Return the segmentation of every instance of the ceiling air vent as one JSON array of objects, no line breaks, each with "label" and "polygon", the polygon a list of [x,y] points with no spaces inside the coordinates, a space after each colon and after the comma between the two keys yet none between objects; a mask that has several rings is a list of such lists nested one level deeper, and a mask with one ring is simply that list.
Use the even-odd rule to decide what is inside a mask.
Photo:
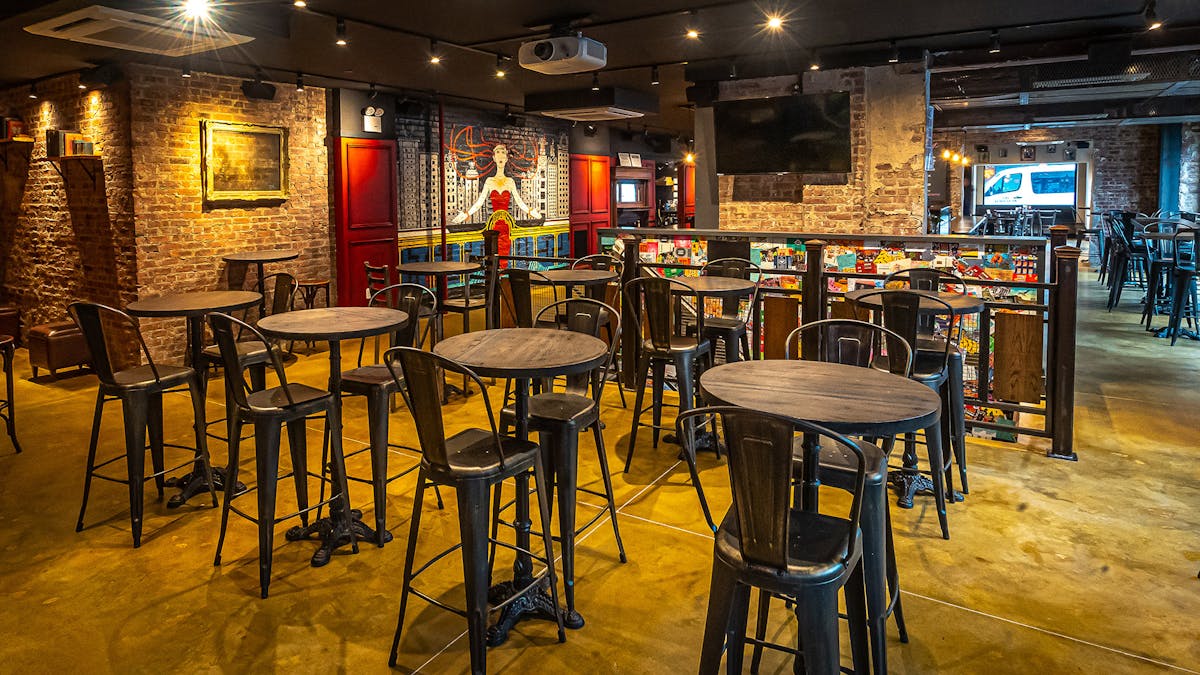
[{"label": "ceiling air vent", "polygon": [[659,104],[656,96],[622,88],[608,87],[597,90],[579,90],[528,94],[525,98],[525,112],[578,122],[592,122],[630,119],[659,112]]},{"label": "ceiling air vent", "polygon": [[223,32],[216,24],[181,20],[173,21],[98,5],[93,5],[85,8],[25,27],[26,31],[32,34],[138,52],[176,57],[247,43],[255,39],[249,36]]}]

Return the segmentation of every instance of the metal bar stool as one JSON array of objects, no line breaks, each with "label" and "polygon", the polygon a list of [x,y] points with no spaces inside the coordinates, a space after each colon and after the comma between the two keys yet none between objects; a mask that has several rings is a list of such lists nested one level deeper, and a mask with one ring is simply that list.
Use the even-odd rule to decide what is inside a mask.
[{"label": "metal bar stool", "polygon": [[6,398],[0,402],[0,417],[4,420],[8,434],[17,454],[22,452],[16,434],[15,422],[13,360],[15,348],[15,342],[12,336],[0,335],[0,356],[3,360],[3,368],[6,379]]},{"label": "metal bar stool", "polygon": [[[163,497],[165,475],[188,465],[195,465],[195,471],[202,471],[215,507],[217,502],[207,444],[204,399],[199,375],[190,367],[155,364],[143,339],[136,319],[119,310],[95,303],[75,302],[67,308],[87,340],[99,384],[89,447],[82,502],[75,532],[82,531],[92,477],[128,485],[133,546],[140,547],[144,512],[144,482],[154,480],[159,498]],[[162,395],[187,388],[193,402],[195,448],[163,443]],[[104,404],[117,400],[122,402],[125,435],[125,454],[96,463],[100,429]],[[192,459],[175,467],[165,468],[164,451],[167,447],[193,451]],[[126,462],[127,477],[122,479],[95,472],[123,458]],[[154,473],[145,476],[145,459],[147,435]],[[137,365],[139,356],[145,358],[145,365]]]},{"label": "metal bar stool", "polygon": [[[212,313],[207,318],[220,350],[235,406],[228,414],[234,419],[229,444],[229,456],[227,485],[236,486],[238,481],[241,425],[248,423],[254,426],[255,440],[256,486],[236,493],[234,489],[226,489],[222,510],[220,530],[213,566],[219,565],[230,511],[257,524],[259,541],[259,576],[261,598],[268,597],[271,572],[275,524],[297,516],[304,525],[308,524],[308,512],[335,501],[345,522],[351,522],[344,459],[340,437],[329,438],[330,419],[340,414],[335,399],[330,392],[305,385],[288,383],[277,353],[271,349],[268,340],[252,326],[226,314]],[[334,486],[330,497],[310,506],[308,501],[307,478],[311,476],[325,481],[324,472],[312,473],[307,470],[307,419],[323,415],[326,421],[324,435],[330,451]],[[236,336],[241,330],[255,336],[270,356],[271,364],[280,384],[264,390],[249,392],[245,382],[245,371],[239,360]],[[298,511],[284,516],[275,516],[281,434],[283,424],[287,427]],[[255,517],[231,505],[232,500],[256,492],[258,510]],[[357,554],[357,540],[351,535],[353,550]]]},{"label": "metal bar stool", "polygon": [[[721,299],[722,309],[721,316],[704,318],[704,335],[713,345],[714,350],[718,339],[725,345],[725,362],[730,363],[743,359],[748,360],[752,358],[747,327],[757,304],[758,289],[757,284],[751,293],[745,313],[740,311],[741,297],[729,297]],[[760,280],[762,275],[761,268],[748,260],[740,258],[722,258],[707,262],[700,271],[701,276],[722,276],[731,278]]]}]

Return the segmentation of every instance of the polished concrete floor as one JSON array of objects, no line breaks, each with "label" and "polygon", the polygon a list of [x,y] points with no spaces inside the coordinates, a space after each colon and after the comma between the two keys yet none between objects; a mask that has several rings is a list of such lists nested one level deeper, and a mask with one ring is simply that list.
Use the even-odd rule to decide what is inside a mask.
[{"label": "polished concrete floor", "polygon": [[[1093,275],[1085,274],[1078,357],[1076,463],[1047,459],[1039,448],[981,441],[970,442],[971,495],[950,508],[951,541],[941,540],[929,498],[912,510],[893,510],[910,641],[901,645],[892,629],[888,660],[893,673],[1200,672],[1200,380],[1200,345],[1185,341],[1172,349],[1137,326],[1136,292],[1117,313],[1105,314]],[[339,555],[324,569],[307,566],[314,544],[277,539],[270,599],[258,599],[255,527],[239,519],[232,520],[221,567],[211,565],[219,520],[204,498],[172,511],[148,489],[143,546],[131,548],[125,486],[96,482],[84,532],[75,532],[95,385],[93,376],[32,380],[23,350],[18,356],[18,422],[25,453],[16,456],[0,437],[0,580],[5,606],[0,618],[0,672],[386,672],[416,476],[399,479],[389,489],[388,522],[397,539],[381,550],[365,543],[358,555]],[[618,561],[611,524],[604,518],[581,537],[578,549],[578,606],[588,622],[558,645],[551,623],[525,623],[488,656],[492,672],[694,673],[706,607],[712,545],[685,469],[671,444],[651,450],[649,434],[640,435],[631,473],[619,473],[627,442],[629,416],[610,387],[603,416],[628,563]],[[403,672],[462,673],[469,663],[462,619],[413,599],[401,651]],[[458,539],[454,508],[439,511],[428,501],[418,553],[426,557]],[[458,557],[451,555],[423,578],[426,590],[454,604],[463,597]],[[710,455],[701,458],[703,483],[716,513],[729,504],[726,467]],[[291,379],[321,386],[328,371],[325,352],[302,356],[287,370]],[[170,438],[185,443],[191,429],[187,399],[169,396],[166,418]],[[454,399],[446,417],[454,428],[480,422],[480,398]],[[347,402],[347,450],[362,448],[366,437],[364,405]],[[112,456],[122,448],[119,414],[114,407],[102,430],[103,448]],[[593,445],[583,440],[581,482],[600,485]],[[795,624],[780,607],[772,616],[771,635],[791,641]],[[406,409],[393,414],[392,439],[415,442]],[[791,672],[787,658],[768,652],[763,672]],[[369,512],[369,488],[356,485],[352,501]],[[223,415],[218,385],[210,396],[209,415]],[[351,460],[351,473],[368,476],[365,454]],[[402,468],[416,459],[397,450],[392,467]],[[319,423],[314,423],[311,448],[319,447]],[[281,487],[281,513],[292,491]],[[224,444],[212,443],[215,457],[224,457]],[[580,516],[596,508],[589,497]]]}]

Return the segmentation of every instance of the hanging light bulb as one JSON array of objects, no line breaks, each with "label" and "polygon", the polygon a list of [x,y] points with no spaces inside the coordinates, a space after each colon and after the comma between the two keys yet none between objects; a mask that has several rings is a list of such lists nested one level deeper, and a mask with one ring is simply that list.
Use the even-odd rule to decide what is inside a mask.
[{"label": "hanging light bulb", "polygon": [[971,162],[970,158],[965,156],[964,155],[961,162],[963,166],[969,166]]},{"label": "hanging light bulb", "polygon": [[948,160],[951,158],[952,154],[950,150],[948,149],[944,149],[942,153],[942,158]]},{"label": "hanging light bulb", "polygon": [[598,73],[594,73],[592,78],[591,89],[593,91],[600,91],[600,85],[599,80]]},{"label": "hanging light bulb", "polygon": [[336,19],[336,35],[335,44],[338,46],[347,46],[348,42],[346,38],[346,24],[344,19],[340,17]]},{"label": "hanging light bulb", "polygon": [[958,153],[953,153],[951,159],[953,162],[958,163],[961,159],[961,155]]},{"label": "hanging light bulb", "polygon": [[660,84],[660,82],[658,66],[652,66],[651,68],[650,83],[652,86],[656,86]]},{"label": "hanging light bulb", "polygon": [[429,50],[430,54],[429,59],[429,63],[436,65],[440,64],[442,60],[438,44],[436,40],[431,40]]}]

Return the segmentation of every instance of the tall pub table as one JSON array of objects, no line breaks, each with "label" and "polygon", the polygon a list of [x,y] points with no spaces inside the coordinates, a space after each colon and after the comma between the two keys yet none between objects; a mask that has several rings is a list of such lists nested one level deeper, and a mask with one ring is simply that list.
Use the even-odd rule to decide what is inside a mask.
[{"label": "tall pub table", "polygon": [[[410,319],[406,312],[388,308],[374,307],[333,307],[300,310],[267,316],[260,320],[256,328],[266,336],[277,340],[322,341],[329,343],[329,390],[334,399],[333,418],[328,421],[330,443],[339,448],[342,442],[341,393],[341,341],[387,334],[396,331]],[[319,518],[308,526],[296,526],[288,530],[285,536],[290,542],[305,539],[320,539],[322,543],[313,556],[313,566],[321,566],[328,560],[334,549],[350,543],[352,539],[376,541],[376,532],[361,521],[361,511],[353,511],[353,521],[349,523],[338,522],[339,509],[331,509],[331,516]],[[345,477],[334,475],[334,480],[345,486]],[[391,541],[391,533],[384,532],[383,542]]]},{"label": "tall pub table", "polygon": [[[610,282],[618,278],[614,270],[586,269],[567,269],[544,270],[539,272],[551,283],[557,286],[562,285],[565,290],[565,299],[569,299],[572,295],[574,288],[578,286],[584,287],[587,296],[600,301],[604,300],[603,288]],[[534,278],[533,283],[547,283],[539,278]],[[596,289],[600,289],[597,293]]]},{"label": "tall pub table", "polygon": [[[941,399],[932,389],[913,380],[872,369],[818,361],[792,360],[753,360],[721,365],[704,373],[700,379],[700,390],[711,404],[731,405],[767,413],[780,414],[818,424],[846,436],[869,437],[889,437],[924,429],[931,445],[941,446],[940,423]],[[803,471],[801,489],[801,507],[809,511],[817,511],[819,487],[819,436],[805,433],[803,445]],[[870,616],[880,616],[888,603],[882,583],[867,598]],[[886,577],[885,556],[872,556],[869,561],[864,557],[868,575],[882,580]],[[887,659],[882,648],[872,656],[879,671]]]},{"label": "tall pub table", "polygon": [[[432,349],[435,354],[456,361],[482,376],[514,380],[516,434],[523,440],[528,439],[528,397],[532,379],[577,374],[597,368],[607,359],[608,346],[598,338],[572,331],[538,328],[505,328],[462,334],[446,339]],[[488,646],[498,646],[506,641],[509,631],[519,622],[530,617],[554,621],[556,609],[546,591],[539,586],[503,608],[496,624],[488,629]],[[560,526],[564,541],[574,528],[576,484],[574,467],[555,466]],[[517,547],[529,551],[531,526],[528,475],[516,476],[516,511],[515,526]],[[532,583],[532,560],[528,554],[519,552],[514,563],[514,579],[493,587],[489,593],[494,605],[507,599],[516,591]],[[564,625],[571,629],[583,626],[582,616],[564,616]]]},{"label": "tall pub table", "polygon": [[[912,444],[907,444],[902,460],[903,466],[901,473],[888,477],[899,494],[898,505],[903,508],[912,508],[914,496],[919,493],[930,495],[933,491],[931,480],[920,473],[917,467],[918,461]],[[918,312],[945,315],[943,302],[949,305],[957,321],[963,316],[981,313],[985,308],[985,301],[981,297],[951,292],[911,289],[905,289],[934,299],[927,301],[921,299]],[[846,300],[874,312],[882,310],[882,299],[877,288],[853,290],[844,295]],[[951,485],[946,485],[946,497],[952,501],[963,501],[963,495],[955,491]],[[948,446],[943,450],[949,450],[947,439],[943,438],[942,443]],[[913,345],[915,358],[917,345]]]},{"label": "tall pub table", "polygon": [[[278,250],[247,251],[228,254],[221,259],[228,263],[252,264],[256,265],[257,281],[257,288],[265,292],[263,286],[265,278],[264,267],[266,263],[287,261],[299,258],[300,252],[295,250],[282,249]],[[260,316],[266,316],[266,301],[265,296],[260,299]]]},{"label": "tall pub table", "polygon": [[[226,312],[244,309],[259,303],[262,297],[258,292],[240,291],[211,291],[174,293],[136,301],[126,306],[126,311],[132,316],[144,318],[187,318],[187,340],[186,355],[187,365],[197,369],[203,361],[202,353],[204,348],[204,316],[211,312]],[[167,486],[180,488],[181,492],[168,500],[168,508],[176,508],[183,505],[192,497],[210,491],[198,462],[190,473],[167,481]],[[225,468],[213,467],[212,472],[215,490],[224,490]],[[206,395],[206,378],[200,378],[202,390]]]}]

